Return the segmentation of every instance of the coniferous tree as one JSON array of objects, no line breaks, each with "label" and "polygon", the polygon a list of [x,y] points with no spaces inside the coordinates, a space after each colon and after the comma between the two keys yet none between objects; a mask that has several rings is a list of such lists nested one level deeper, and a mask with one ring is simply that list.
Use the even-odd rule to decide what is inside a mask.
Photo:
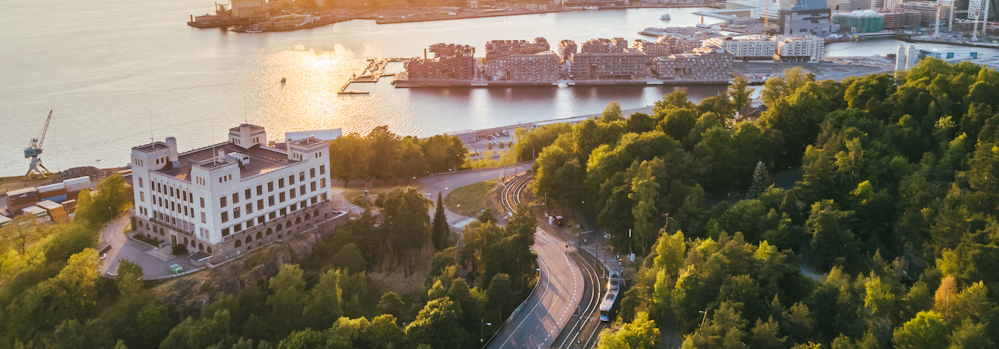
[{"label": "coniferous tree", "polygon": [[432,241],[433,245],[437,251],[442,251],[448,247],[448,236],[449,230],[443,204],[442,203],[442,195],[439,191],[436,205],[436,209],[432,226]]},{"label": "coniferous tree", "polygon": [[762,194],[770,185],[770,180],[768,172],[764,163],[761,160],[757,165],[754,171],[752,184],[747,193],[746,199],[750,199],[755,198]]}]

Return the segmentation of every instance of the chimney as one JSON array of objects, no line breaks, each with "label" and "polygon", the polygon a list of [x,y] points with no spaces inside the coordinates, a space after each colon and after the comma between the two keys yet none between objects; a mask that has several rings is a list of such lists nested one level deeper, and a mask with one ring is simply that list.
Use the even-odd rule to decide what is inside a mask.
[{"label": "chimney", "polygon": [[225,161],[225,153],[224,149],[219,149],[218,152],[218,160],[221,161]]},{"label": "chimney", "polygon": [[169,160],[175,168],[180,166],[178,151],[177,146],[177,142],[175,137],[166,137],[166,143],[169,149],[169,153],[168,158]]}]

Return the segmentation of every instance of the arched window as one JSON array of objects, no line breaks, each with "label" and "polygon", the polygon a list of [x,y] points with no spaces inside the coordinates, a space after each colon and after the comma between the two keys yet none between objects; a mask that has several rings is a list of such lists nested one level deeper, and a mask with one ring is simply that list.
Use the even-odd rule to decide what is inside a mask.
[{"label": "arched window", "polygon": [[279,226],[278,224],[276,229],[279,233],[283,228],[283,226],[279,224]]},{"label": "arched window", "polygon": [[314,211],[314,216],[317,217],[319,216],[319,211],[317,210]]},{"label": "arched window", "polygon": [[241,247],[242,245],[242,241],[240,240],[236,240],[235,245],[234,243],[234,247]]},{"label": "arched window", "polygon": [[311,218],[310,214],[306,213],[308,214],[305,214],[304,218],[305,220],[309,220]]},{"label": "arched window", "polygon": [[247,245],[248,244],[253,241],[253,237],[251,236],[247,236],[246,241]]},{"label": "arched window", "polygon": [[291,224],[292,224],[291,222],[287,222],[285,226],[287,228],[291,228]]},{"label": "arched window", "polygon": [[212,249],[209,245],[209,247],[207,247],[207,253],[212,253]]},{"label": "arched window", "polygon": [[256,237],[258,240],[262,238],[263,236],[263,232],[259,232],[259,230],[256,235]]},{"label": "arched window", "polygon": [[195,246],[195,241],[192,239],[190,242],[190,246],[193,247]]},{"label": "arched window", "polygon": [[266,235],[272,235],[273,232],[271,228],[268,228],[266,232]]},{"label": "arched window", "polygon": [[184,243],[186,246],[189,242],[188,238],[186,237],[184,237]]},{"label": "arched window", "polygon": [[203,244],[199,243],[198,246],[198,247],[200,251],[204,251],[204,247]]},{"label": "arched window", "polygon": [[300,224],[302,220],[301,217],[297,217],[295,221],[295,224]]}]

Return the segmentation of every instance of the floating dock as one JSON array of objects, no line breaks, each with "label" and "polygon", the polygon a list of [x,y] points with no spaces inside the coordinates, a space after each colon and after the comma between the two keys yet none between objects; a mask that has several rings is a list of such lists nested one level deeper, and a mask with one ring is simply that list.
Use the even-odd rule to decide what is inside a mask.
[{"label": "floating dock", "polygon": [[355,75],[344,84],[337,92],[338,95],[347,94],[370,94],[366,91],[360,91],[346,90],[351,83],[376,83],[380,78],[385,77],[395,76],[394,72],[386,75],[385,70],[390,62],[406,62],[411,60],[413,58],[405,58],[395,57],[393,58],[370,58],[366,60],[370,62],[360,75]]}]

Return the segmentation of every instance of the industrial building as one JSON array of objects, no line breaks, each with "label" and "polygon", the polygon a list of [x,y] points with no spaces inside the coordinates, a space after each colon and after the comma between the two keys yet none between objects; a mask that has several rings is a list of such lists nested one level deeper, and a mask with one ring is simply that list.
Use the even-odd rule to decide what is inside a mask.
[{"label": "industrial building", "polygon": [[273,241],[292,235],[339,216],[332,208],[328,142],[311,137],[294,140],[286,144],[287,151],[266,147],[267,135],[263,127],[247,124],[229,129],[228,141],[179,153],[176,138],[168,137],[164,143],[159,141],[131,148],[131,161],[133,180],[134,208],[130,210],[133,231],[172,245],[184,244],[188,250],[200,255],[199,259],[218,263]]},{"label": "industrial building", "polygon": [[543,52],[545,53],[527,54],[514,54],[505,56],[487,61],[485,72],[486,78],[491,81],[548,82],[554,82],[558,79],[559,69],[559,57],[555,54],[551,52]]},{"label": "industrial building", "polygon": [[846,13],[832,13],[832,22],[840,25],[841,29],[849,27],[853,33],[868,33],[879,32],[884,30],[885,15],[872,10],[856,11]]},{"label": "industrial building", "polygon": [[721,83],[728,83],[731,78],[730,74],[733,60],[733,55],[719,48],[709,47],[701,47],[687,53],[675,54],[664,57],[657,57],[652,60],[653,66],[659,79],[670,81],[692,81],[708,83],[714,82]]},{"label": "industrial building", "polygon": [[775,59],[784,62],[798,62],[817,63],[821,61],[824,55],[824,50],[825,44],[822,38],[814,36],[777,36],[775,40],[776,44],[776,50]]},{"label": "industrial building", "polygon": [[406,63],[406,68],[409,80],[428,79],[451,80],[470,80],[475,78],[476,72],[474,56],[474,47],[467,45],[445,44],[439,43],[430,46],[430,52],[434,53],[435,58],[413,59]]},{"label": "industrial building", "polygon": [[712,38],[705,41],[703,45],[706,47],[714,47],[722,49],[732,54],[736,60],[741,60],[745,61],[754,60],[773,60],[776,52],[777,43],[773,40],[762,36],[751,36],[753,37],[739,38],[726,37],[724,38]]},{"label": "industrial building", "polygon": [[639,50],[627,47],[627,41],[620,38],[613,39],[593,39],[582,44],[580,52],[572,55],[571,66],[571,71],[575,80],[643,80],[647,79],[649,72],[647,65],[649,56]]}]

